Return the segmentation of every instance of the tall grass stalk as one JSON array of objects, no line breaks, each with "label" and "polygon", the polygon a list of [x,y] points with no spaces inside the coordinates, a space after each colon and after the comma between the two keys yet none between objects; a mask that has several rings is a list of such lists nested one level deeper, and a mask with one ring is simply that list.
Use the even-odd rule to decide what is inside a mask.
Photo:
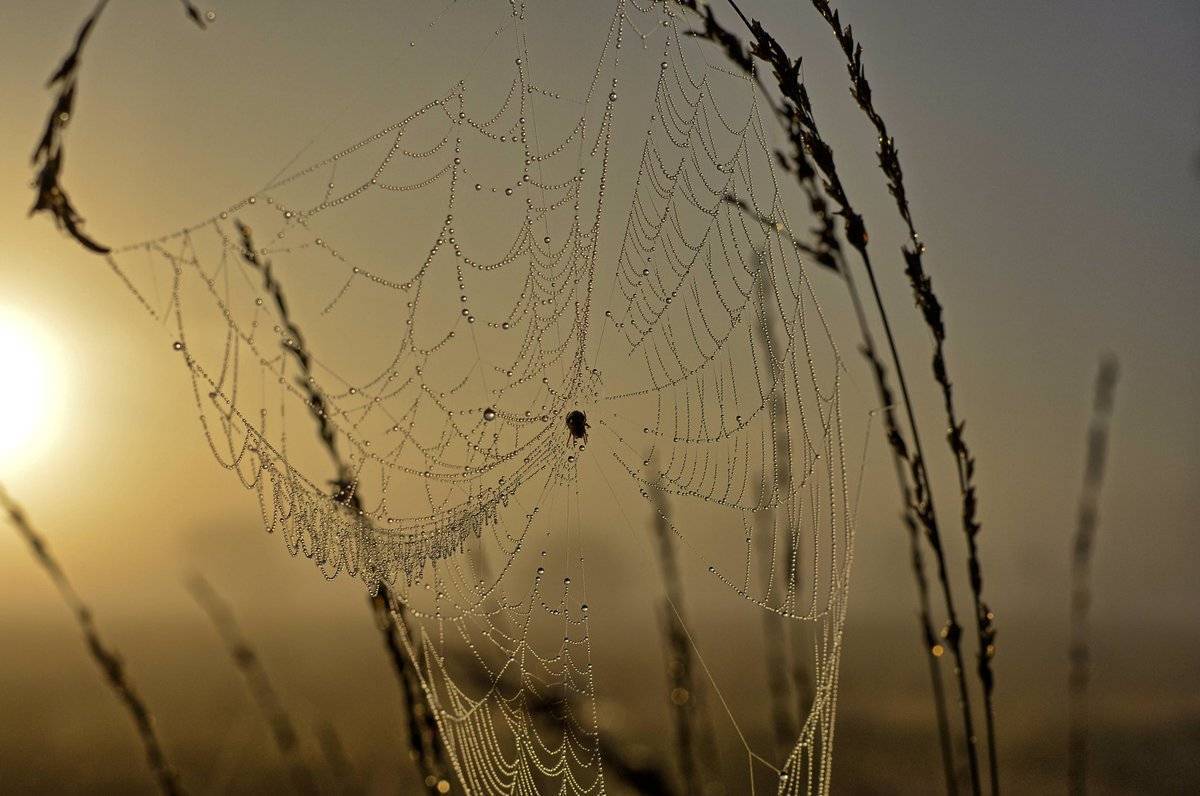
[{"label": "tall grass stalk", "polygon": [[34,529],[23,510],[0,485],[0,504],[12,525],[29,546],[36,562],[50,577],[63,600],[71,611],[83,634],[87,650],[100,670],[105,680],[135,725],[149,766],[161,791],[171,796],[185,792],[176,773],[170,764],[156,730],[153,716],[147,704],[134,685],[118,652],[101,637],[90,608],[84,602],[51,552],[45,538]]},{"label": "tall grass stalk", "polygon": [[[799,537],[795,529],[787,528],[782,560],[782,574],[779,565],[779,545],[776,539],[780,497],[792,488],[791,443],[788,431],[786,384],[781,374],[779,332],[769,308],[774,299],[774,283],[770,280],[763,254],[757,256],[757,270],[755,300],[758,320],[755,326],[756,336],[767,360],[766,368],[771,377],[771,390],[768,396],[770,424],[774,432],[772,439],[774,465],[770,473],[762,472],[758,476],[755,522],[755,531],[759,538],[759,569],[765,584],[764,598],[768,604],[778,603],[779,580],[783,581],[784,603],[789,605],[794,602],[801,587],[798,577]],[[785,759],[790,752],[803,724],[811,698],[806,666],[798,654],[790,667],[788,643],[793,623],[786,622],[777,610],[762,611],[766,673],[777,759]]]},{"label": "tall grass stalk", "polygon": [[811,0],[813,5],[831,28],[846,58],[852,97],[870,121],[878,136],[878,162],[909,236],[909,242],[901,248],[914,298],[933,340],[932,372],[941,392],[948,428],[947,439],[955,459],[961,506],[961,524],[967,545],[967,567],[972,594],[977,644],[977,671],[983,696],[991,791],[998,794],[1000,788],[995,726],[993,657],[996,629],[993,613],[982,597],[983,580],[977,542],[982,527],[977,518],[978,504],[974,479],[975,462],[965,438],[965,421],[958,416],[945,356],[946,330],[941,306],[924,267],[923,258],[926,248],[915,228],[908,200],[897,146],[884,120],[874,106],[872,90],[862,61],[863,49],[855,40],[850,26],[841,24],[839,13],[825,0]]},{"label": "tall grass stalk", "polygon": [[1100,363],[1095,385],[1092,417],[1089,427],[1083,487],[1079,503],[1076,532],[1073,540],[1070,607],[1068,692],[1069,696],[1068,785],[1070,793],[1080,796],[1086,792],[1089,733],[1088,728],[1088,687],[1090,676],[1089,630],[1088,622],[1091,599],[1090,582],[1092,557],[1099,515],[1099,500],[1106,464],[1110,422],[1118,373],[1118,365],[1115,357],[1107,356]]},{"label": "tall grass stalk", "polygon": [[[450,766],[446,758],[437,722],[408,650],[411,646],[404,605],[384,583],[368,596],[371,609],[402,692],[411,756],[421,772],[424,784],[430,793],[441,794],[448,792]],[[357,515],[362,511],[362,496],[352,470],[343,458],[337,445],[335,430],[325,412],[324,396],[312,375],[311,358],[299,328],[291,319],[281,284],[275,276],[270,263],[259,258],[248,226],[238,223],[243,259],[263,276],[265,288],[273,297],[280,320],[288,331],[286,346],[304,374],[298,382],[305,391],[311,415],[317,425],[318,435],[335,466],[339,477],[334,481],[335,497]],[[614,741],[601,733],[599,740],[600,754],[608,765],[608,772],[640,792],[670,793],[666,777],[658,767],[638,763],[628,758]],[[543,721],[557,721],[557,703],[532,697],[528,705],[531,715]],[[481,684],[491,689],[496,684],[489,682]]]},{"label": "tall grass stalk", "polygon": [[[109,1],[99,0],[92,11],[84,20],[77,32],[73,45],[47,82],[46,87],[55,91],[55,99],[31,159],[35,174],[32,185],[36,193],[35,200],[29,211],[29,215],[46,212],[51,216],[57,227],[72,237],[82,246],[93,253],[106,254],[112,250],[83,231],[84,219],[72,203],[62,183],[62,176],[65,160],[65,133],[73,117],[78,87],[78,76],[84,48]],[[186,15],[201,29],[206,28],[205,19],[191,0],[180,0]]]},{"label": "tall grass stalk", "polygon": [[[37,195],[29,213],[49,212],[57,225],[87,250],[99,254],[108,254],[111,249],[83,232],[83,219],[69,199],[61,180],[64,160],[64,135],[74,109],[82,52],[109,0],[100,0],[78,30],[73,45],[49,80],[47,87],[56,90],[55,99],[32,158],[35,171],[33,186]],[[409,728],[420,726],[420,733],[409,733],[412,752],[422,770],[424,782],[432,793],[444,793],[448,782],[441,773],[448,770],[437,736],[436,723],[413,666],[405,663],[402,649],[399,655],[392,654],[391,659],[405,697],[405,709],[409,714]],[[352,509],[361,508],[360,498],[354,492],[350,469],[338,451],[333,429],[324,412],[324,397],[314,383],[305,378],[300,385],[307,393],[310,412],[317,425],[320,438],[336,467],[335,498]],[[249,241],[249,228],[239,226],[246,247],[243,255],[248,264],[262,272],[267,289],[274,297],[279,315],[291,333],[292,341],[286,347],[307,377],[311,375],[311,361],[298,328],[291,322],[284,297],[267,264],[259,262]],[[385,583],[370,594],[375,615],[389,651],[399,629],[394,625],[404,617],[389,610],[384,620],[376,605],[401,606]],[[185,12],[200,28],[205,27],[204,20],[196,6],[188,0],[180,0]]]},{"label": "tall grass stalk", "polygon": [[227,648],[235,665],[245,680],[255,702],[271,730],[272,737],[283,759],[294,788],[301,794],[314,794],[318,792],[316,779],[303,754],[295,724],[278,695],[257,653],[241,631],[230,607],[201,575],[195,575],[189,579],[188,588],[195,600],[208,617]]},{"label": "tall grass stalk", "polygon": [[[411,756],[420,769],[423,783],[431,794],[448,793],[449,781],[447,777],[449,770],[432,706],[420,682],[415,663],[407,654],[405,614],[403,604],[385,583],[379,581],[368,596],[376,625],[382,637],[403,695]],[[312,370],[312,358],[298,325],[292,320],[281,284],[276,278],[269,261],[260,258],[254,245],[250,228],[239,221],[236,225],[241,241],[241,255],[244,262],[261,274],[265,290],[272,296],[279,320],[288,333],[282,344],[302,372],[296,383],[305,392],[310,415],[316,425],[319,439],[334,465],[337,476],[333,482],[334,498],[356,516],[364,519],[362,498],[352,469],[341,453],[337,441],[336,430],[325,411],[326,401]]]},{"label": "tall grass stalk", "polygon": [[670,510],[662,490],[655,485],[650,492],[655,514],[653,527],[660,567],[666,592],[662,613],[663,633],[666,649],[669,697],[672,708],[676,759],[681,775],[684,794],[698,794],[703,792],[701,772],[698,760],[699,732],[694,709],[696,690],[691,649],[682,616],[683,608],[682,588],[671,540],[671,533],[668,519]]},{"label": "tall grass stalk", "polygon": [[[863,217],[855,210],[837,170],[833,149],[820,133],[800,71],[801,60],[791,58],[781,44],[756,20],[749,20],[733,0],[728,1],[750,33],[752,41],[747,47],[739,36],[722,25],[704,0],[681,0],[704,21],[704,29],[693,34],[718,44],[732,62],[753,79],[770,102],[791,144],[790,152],[778,152],[780,163],[795,176],[820,223],[816,244],[807,248],[819,263],[838,270],[846,281],[884,413],[884,426],[899,477],[920,603],[922,636],[932,654],[943,647],[934,641],[922,557],[915,539],[919,526],[934,556],[947,622],[940,635],[953,658],[972,793],[980,793],[980,772],[970,693],[966,679],[959,624],[932,487],[915,412],[902,361],[869,252],[867,228]],[[906,443],[893,414],[893,392],[873,339],[852,274],[845,266],[845,259],[832,222],[835,216],[842,220],[842,232],[867,275],[873,302],[885,335],[890,362],[895,373],[910,440]],[[956,784],[938,668],[931,665],[947,789],[954,793]],[[927,279],[909,276],[922,287],[917,296],[932,301],[921,308],[928,324],[935,314],[940,323],[940,310]],[[779,98],[770,92],[757,70],[755,58],[771,66]],[[970,561],[973,587],[981,581],[977,558],[972,550]],[[962,492],[973,523],[974,490]],[[883,163],[890,185],[902,187],[902,182],[892,182],[888,169],[899,160]],[[990,676],[990,666],[976,666],[981,678]],[[951,448],[962,445],[960,424]],[[974,469],[963,446],[963,459]],[[906,258],[911,271],[914,261]],[[973,546],[973,532],[967,534]],[[949,389],[948,377],[942,387]]]},{"label": "tall grass stalk", "polygon": [[333,724],[327,721],[320,726],[317,736],[320,746],[334,783],[335,792],[352,795],[364,793],[365,789],[346,753],[345,747]]}]

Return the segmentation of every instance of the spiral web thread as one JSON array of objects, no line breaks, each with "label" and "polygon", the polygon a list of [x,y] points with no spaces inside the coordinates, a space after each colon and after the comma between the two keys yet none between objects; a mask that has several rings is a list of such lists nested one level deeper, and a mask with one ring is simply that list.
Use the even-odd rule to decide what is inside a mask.
[{"label": "spiral web thread", "polygon": [[[558,70],[540,67],[535,28],[555,6],[453,9],[437,24],[492,31],[465,77],[363,140],[285,176],[195,226],[114,251],[109,264],[147,310],[170,326],[193,381],[202,426],[217,460],[257,494],[265,526],[332,577],[344,571],[370,584],[389,583],[406,606],[411,634],[406,638],[462,788],[471,793],[605,793],[584,562],[591,535],[627,527],[643,554],[655,494],[672,500],[671,516],[660,511],[685,559],[711,583],[800,627],[815,689],[787,759],[771,760],[753,749],[705,666],[746,755],[748,784],[768,775],[782,794],[829,790],[838,671],[854,533],[841,412],[842,364],[804,264],[797,255],[754,85],[711,61],[669,4],[618,1],[581,91],[554,84]],[[333,497],[307,428],[309,392],[288,353],[297,346],[243,255],[235,218],[253,226],[260,259],[273,261],[307,333],[325,416],[355,467],[346,488],[367,496],[360,514]],[[588,415],[587,441],[573,437],[563,420],[575,408]],[[767,228],[725,200],[731,195],[776,224]]]}]

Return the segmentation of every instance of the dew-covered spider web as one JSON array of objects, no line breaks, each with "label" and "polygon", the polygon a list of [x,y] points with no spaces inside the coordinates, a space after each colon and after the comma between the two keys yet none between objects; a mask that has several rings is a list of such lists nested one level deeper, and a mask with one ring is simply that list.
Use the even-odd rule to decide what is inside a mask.
[{"label": "dew-covered spider web", "polygon": [[[350,144],[295,162],[263,189],[241,196],[200,223],[113,252],[111,264],[145,308],[165,324],[193,379],[197,407],[214,456],[257,496],[265,525],[331,577],[343,573],[390,586],[405,607],[409,644],[459,788],[471,793],[603,793],[615,788],[606,774],[593,646],[623,643],[591,633],[607,573],[587,566],[597,538],[622,540],[633,559],[620,567],[658,601],[662,592],[650,531],[656,514],[669,530],[682,570],[698,573],[696,582],[797,628],[813,683],[791,750],[777,756],[752,740],[696,648],[714,722],[732,730],[744,755],[726,763],[727,792],[749,792],[764,775],[783,793],[827,792],[854,520],[842,416],[842,361],[816,296],[837,278],[808,268],[791,241],[809,222],[791,220],[768,129],[769,109],[753,82],[724,68],[718,53],[685,35],[692,23],[671,4],[616,1],[605,28],[564,31],[560,3],[450,3],[412,45],[455,54],[456,71],[409,87],[422,101],[387,111],[390,119]],[[352,471],[337,484],[312,431],[313,398]],[[286,325],[264,272],[269,263],[296,328]],[[255,251],[245,252],[238,222],[251,229]],[[569,429],[566,417],[584,412],[587,428]]]}]

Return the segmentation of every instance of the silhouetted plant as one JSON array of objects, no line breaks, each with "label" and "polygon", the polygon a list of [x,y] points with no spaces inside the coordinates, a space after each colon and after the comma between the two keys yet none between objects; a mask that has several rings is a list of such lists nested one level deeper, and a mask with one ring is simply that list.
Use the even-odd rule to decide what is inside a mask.
[{"label": "silhouetted plant", "polygon": [[35,530],[22,509],[0,485],[0,506],[7,514],[12,525],[29,546],[36,562],[49,576],[73,615],[83,634],[87,649],[106,681],[135,725],[149,766],[162,792],[170,796],[185,793],[176,773],[169,763],[155,727],[154,719],[145,701],[133,684],[123,661],[115,649],[103,640],[95,623],[91,610],[77,593],[66,574],[52,554],[44,537]]},{"label": "silhouetted plant", "polygon": [[241,631],[229,605],[222,599],[202,576],[196,575],[189,580],[189,590],[212,623],[225,644],[236,667],[244,678],[255,702],[271,730],[272,737],[283,758],[293,784],[297,791],[304,794],[315,794],[317,790],[316,781],[311,769],[304,758],[295,724],[275,690],[257,653]]},{"label": "silhouetted plant", "polygon": [[1073,542],[1071,579],[1068,688],[1069,698],[1068,787],[1072,794],[1086,794],[1086,783],[1088,752],[1088,686],[1090,674],[1090,663],[1088,621],[1091,601],[1090,581],[1092,554],[1098,522],[1099,502],[1107,455],[1110,422],[1118,373],[1118,364],[1114,357],[1106,356],[1101,361],[1096,380],[1093,401],[1093,413],[1089,428],[1083,486],[1078,511],[1077,526]]},{"label": "silhouetted plant", "polygon": [[[749,20],[733,0],[728,2],[751,33],[749,44],[720,23],[704,0],[681,0],[681,4],[703,19],[704,28],[692,33],[721,47],[730,61],[759,84],[787,135],[791,150],[776,152],[781,165],[795,177],[819,221],[815,243],[802,244],[801,250],[842,274],[847,283],[884,414],[884,427],[899,477],[919,599],[922,635],[927,649],[935,656],[943,648],[934,635],[922,557],[916,539],[919,526],[932,550],[948,620],[939,637],[953,655],[972,792],[980,793],[979,767],[970,696],[964,671],[961,635],[933,493],[915,413],[902,362],[872,264],[865,221],[854,208],[838,172],[834,152],[818,128],[801,72],[801,59],[792,59],[780,43],[756,20]],[[968,570],[974,599],[979,647],[976,670],[984,695],[993,793],[999,789],[995,749],[992,660],[995,630],[992,613],[982,599],[982,573],[975,541],[979,531],[973,461],[963,436],[964,423],[957,417],[944,354],[945,331],[941,308],[922,263],[924,247],[914,230],[896,147],[874,105],[862,62],[862,51],[826,1],[814,0],[814,5],[832,27],[848,59],[854,98],[875,126],[880,138],[879,162],[898,209],[909,230],[911,243],[902,249],[908,275],[919,309],[935,341],[933,372],[941,391],[950,426],[949,441],[956,460],[962,504],[962,522],[968,545]],[[893,412],[893,389],[875,347],[858,292],[834,231],[833,216],[842,219],[842,232],[864,267],[886,340],[907,421],[909,441],[904,440]],[[948,791],[957,789],[944,702],[936,661],[929,661]],[[757,71],[756,59],[770,65],[778,95],[770,91]]]},{"label": "silhouetted plant", "polygon": [[[378,582],[369,594],[370,605],[403,694],[411,756],[420,769],[423,782],[431,794],[447,793],[449,770],[433,710],[422,687],[413,661],[407,655],[404,637],[407,632],[403,603],[395,597],[387,583]],[[306,395],[306,405],[317,428],[319,439],[334,465],[337,475],[332,482],[333,498],[366,523],[362,501],[352,469],[343,457],[337,443],[336,431],[325,410],[326,401],[312,370],[312,359],[301,331],[291,317],[281,284],[274,275],[270,262],[259,258],[249,226],[237,221],[243,261],[262,275],[264,288],[272,297],[279,320],[288,333],[282,344],[302,372],[295,382]]]},{"label": "silhouetted plant", "polygon": [[825,0],[811,0],[814,6],[833,30],[847,60],[852,96],[875,128],[879,141],[878,161],[910,239],[901,250],[915,300],[933,339],[932,372],[941,392],[948,426],[947,439],[955,460],[961,503],[961,524],[967,544],[967,564],[976,621],[977,651],[977,670],[983,694],[992,792],[999,791],[999,767],[997,755],[993,698],[995,677],[990,664],[995,652],[995,629],[994,615],[982,596],[982,570],[978,554],[977,537],[982,529],[977,517],[978,511],[976,487],[974,482],[975,460],[965,440],[965,420],[960,419],[954,404],[953,387],[948,374],[945,352],[946,331],[942,308],[922,262],[926,248],[915,228],[907,196],[898,150],[884,120],[875,108],[871,89],[862,60],[863,49],[855,40],[850,26],[841,24],[838,12]]},{"label": "silhouetted plant", "polygon": [[[89,251],[104,255],[111,251],[109,247],[97,241],[82,230],[84,219],[72,203],[62,183],[62,176],[65,159],[64,136],[73,115],[78,86],[78,76],[83,50],[109,0],[99,0],[92,13],[87,16],[77,32],[73,46],[47,82],[47,88],[57,91],[41,137],[33,153],[32,162],[36,173],[32,184],[37,196],[28,214],[46,212],[50,214],[59,228],[63,230]],[[181,0],[186,14],[202,29],[206,28],[204,19],[195,5],[188,0]]]}]

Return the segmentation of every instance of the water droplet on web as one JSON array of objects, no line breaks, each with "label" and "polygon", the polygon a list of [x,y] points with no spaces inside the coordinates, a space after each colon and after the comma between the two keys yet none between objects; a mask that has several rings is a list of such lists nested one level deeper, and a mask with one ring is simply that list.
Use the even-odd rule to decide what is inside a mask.
[{"label": "water droplet on web", "polygon": [[496,411],[491,407],[487,407],[483,412],[483,419],[490,422],[495,419],[497,415]]}]

